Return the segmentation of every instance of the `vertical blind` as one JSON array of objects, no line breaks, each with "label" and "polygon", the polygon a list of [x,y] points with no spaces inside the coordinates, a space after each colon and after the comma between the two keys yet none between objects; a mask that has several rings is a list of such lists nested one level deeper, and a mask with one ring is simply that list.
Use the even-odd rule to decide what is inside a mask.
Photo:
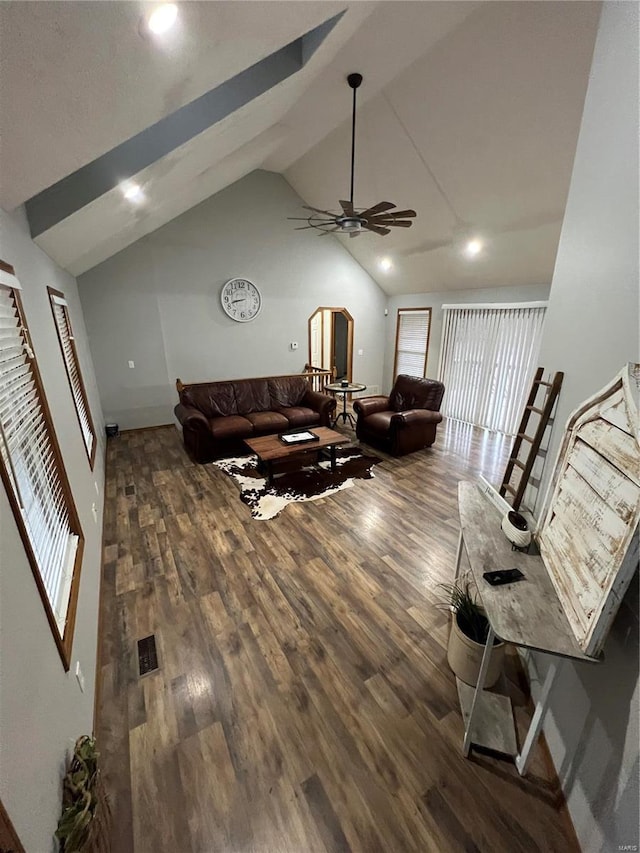
[{"label": "vertical blind", "polygon": [[[7,488],[13,495],[49,605],[61,638],[64,633],[79,537],[71,520],[68,503],[66,477],[62,469],[35,366],[35,359],[23,321],[16,279],[4,272],[0,284],[0,458]],[[13,286],[2,283],[13,278]]]},{"label": "vertical blind", "polygon": [[546,303],[529,303],[516,305],[443,306],[443,331],[439,375],[446,388],[442,410],[447,416],[508,434],[515,434],[537,362],[546,307]]},{"label": "vertical blind", "polygon": [[425,376],[431,316],[431,308],[419,309],[399,309],[397,320],[396,347],[394,375],[403,374],[419,377]]},{"label": "vertical blind", "polygon": [[93,452],[96,439],[85,389],[81,374],[71,327],[67,303],[62,294],[50,290],[51,303],[63,357],[82,434],[83,439],[90,461],[93,462]]}]

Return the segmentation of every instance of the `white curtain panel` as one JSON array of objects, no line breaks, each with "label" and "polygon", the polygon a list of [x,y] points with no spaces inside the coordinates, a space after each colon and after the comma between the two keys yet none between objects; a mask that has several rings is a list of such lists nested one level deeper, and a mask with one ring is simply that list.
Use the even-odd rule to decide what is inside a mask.
[{"label": "white curtain panel", "polygon": [[449,417],[511,435],[516,433],[537,363],[547,303],[521,303],[510,305],[473,305],[443,306],[443,327],[439,375],[445,386],[442,412]]}]

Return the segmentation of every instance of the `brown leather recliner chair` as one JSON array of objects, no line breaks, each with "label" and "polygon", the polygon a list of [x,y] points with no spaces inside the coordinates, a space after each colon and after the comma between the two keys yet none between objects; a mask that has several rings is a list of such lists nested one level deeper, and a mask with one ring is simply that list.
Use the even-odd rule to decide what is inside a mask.
[{"label": "brown leather recliner chair", "polygon": [[389,396],[373,396],[356,399],[352,405],[357,415],[356,433],[359,439],[366,443],[377,445],[394,456],[404,455],[432,445],[436,436],[436,426],[443,420],[439,410],[445,389],[442,382],[399,374]]}]

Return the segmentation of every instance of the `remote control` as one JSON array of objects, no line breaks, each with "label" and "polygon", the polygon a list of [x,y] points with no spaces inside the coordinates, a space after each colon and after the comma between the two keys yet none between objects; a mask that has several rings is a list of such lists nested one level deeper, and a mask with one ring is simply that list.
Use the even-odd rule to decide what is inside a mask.
[{"label": "remote control", "polygon": [[524,575],[517,567],[512,569],[504,570],[498,570],[484,573],[483,577],[490,585],[495,586],[512,583],[524,579]]}]

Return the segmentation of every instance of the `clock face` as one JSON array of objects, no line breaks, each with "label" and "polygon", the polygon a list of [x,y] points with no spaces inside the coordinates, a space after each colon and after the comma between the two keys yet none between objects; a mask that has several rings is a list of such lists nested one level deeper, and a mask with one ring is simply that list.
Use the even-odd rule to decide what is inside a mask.
[{"label": "clock face", "polygon": [[261,293],[255,285],[246,279],[234,278],[227,282],[223,287],[221,293],[221,303],[224,310],[232,319],[241,322],[248,322],[254,319],[260,312],[262,305]]}]

